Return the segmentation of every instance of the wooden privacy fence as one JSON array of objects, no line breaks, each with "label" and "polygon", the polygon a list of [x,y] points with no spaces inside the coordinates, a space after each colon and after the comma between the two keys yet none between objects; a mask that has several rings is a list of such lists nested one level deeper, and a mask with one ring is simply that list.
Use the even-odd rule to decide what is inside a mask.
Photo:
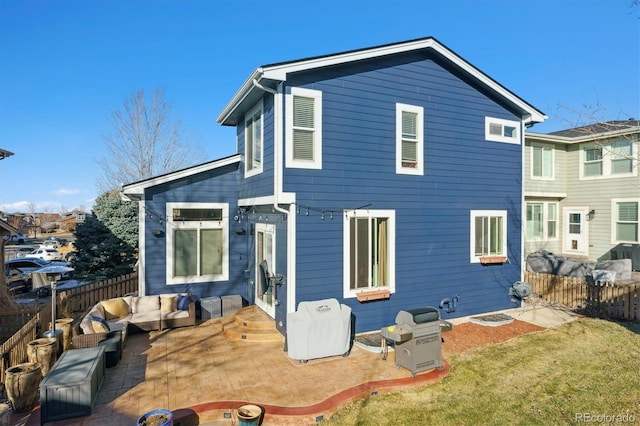
[{"label": "wooden privacy fence", "polygon": [[[118,297],[137,292],[138,288],[138,272],[115,278],[74,288],[57,291],[57,318],[78,318],[90,307],[101,300]],[[6,369],[18,364],[26,362],[27,358],[26,350],[28,343],[38,338],[41,331],[49,330],[51,322],[51,304],[43,304],[24,325],[0,346],[0,383],[4,385],[4,378]],[[25,315],[18,312],[16,315]]]},{"label": "wooden privacy fence", "polygon": [[[0,349],[0,383],[4,384],[5,372],[8,368],[27,361],[27,347],[28,343],[38,338],[41,330],[49,330],[51,322],[51,304],[43,304],[18,331],[1,344]],[[21,312],[13,315],[16,316],[22,316]]]},{"label": "wooden privacy fence", "polygon": [[624,283],[594,282],[590,279],[526,272],[524,277],[526,282],[530,283],[532,292],[547,302],[560,304],[583,312],[588,315],[605,318],[621,320],[640,321],[640,282]]},{"label": "wooden privacy fence", "polygon": [[138,275],[135,271],[134,273],[129,274],[103,281],[82,286],[59,291],[58,296],[57,311],[61,316],[69,318],[77,318],[89,308],[99,301],[123,296],[127,294],[138,292]]}]

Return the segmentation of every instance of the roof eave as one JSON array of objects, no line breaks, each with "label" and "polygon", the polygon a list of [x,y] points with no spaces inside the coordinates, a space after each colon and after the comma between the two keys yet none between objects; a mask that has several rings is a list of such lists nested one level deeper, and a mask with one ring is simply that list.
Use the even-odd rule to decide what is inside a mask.
[{"label": "roof eave", "polygon": [[138,201],[143,198],[146,189],[159,185],[170,182],[229,165],[240,162],[241,158],[241,154],[236,154],[231,156],[209,162],[159,176],[128,184],[122,186],[121,192],[121,196],[124,200],[131,201]]}]

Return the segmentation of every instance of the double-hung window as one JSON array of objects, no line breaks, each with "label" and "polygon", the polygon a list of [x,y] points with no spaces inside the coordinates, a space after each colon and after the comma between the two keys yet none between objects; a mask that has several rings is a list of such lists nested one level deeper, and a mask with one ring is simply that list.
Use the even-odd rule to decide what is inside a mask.
[{"label": "double-hung window", "polygon": [[531,149],[531,177],[535,179],[554,179],[554,153],[552,145],[542,144],[532,144]]},{"label": "double-hung window", "polygon": [[245,119],[245,176],[250,176],[258,174],[262,172],[263,156],[263,107],[261,101],[257,106],[248,113]]},{"label": "double-hung window", "polygon": [[480,258],[484,256],[507,256],[507,220],[506,211],[502,210],[473,210],[470,215],[470,242],[470,262],[475,263],[480,262]]},{"label": "double-hung window", "polygon": [[485,140],[490,141],[520,144],[520,122],[516,121],[501,119],[490,117],[485,117]]},{"label": "double-hung window", "polygon": [[552,240],[557,238],[557,218],[558,204],[554,202],[527,202],[526,207],[526,235],[527,239],[536,240]]},{"label": "double-hung window", "polygon": [[403,174],[424,175],[424,113],[422,107],[397,103],[396,106],[396,173]]},{"label": "double-hung window", "polygon": [[286,120],[287,126],[286,149],[286,167],[295,168],[322,169],[322,91],[292,87],[286,101]]},{"label": "double-hung window", "polygon": [[216,203],[167,203],[166,211],[167,217],[167,267],[166,276],[167,284],[179,284],[228,280],[228,204]]},{"label": "double-hung window", "polygon": [[629,140],[617,140],[612,142],[584,145],[581,150],[582,159],[581,163],[580,176],[583,179],[612,178],[633,176],[637,175],[637,167],[634,167],[634,156],[638,155],[634,151],[634,143]]},{"label": "double-hung window", "polygon": [[358,292],[370,290],[385,289],[395,292],[395,212],[391,210],[357,210],[345,212],[344,233],[344,297],[355,297]]},{"label": "double-hung window", "polygon": [[619,243],[623,242],[632,243],[636,243],[640,242],[639,227],[640,229],[640,214],[639,209],[640,203],[640,199],[612,199],[612,216],[614,219],[612,233],[613,238],[611,243]]}]

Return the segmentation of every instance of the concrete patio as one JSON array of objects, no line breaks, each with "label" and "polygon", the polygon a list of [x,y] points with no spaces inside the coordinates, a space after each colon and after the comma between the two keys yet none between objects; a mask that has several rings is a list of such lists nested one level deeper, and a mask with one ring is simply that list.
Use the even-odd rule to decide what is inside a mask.
[{"label": "concrete patio", "polygon": [[[449,368],[421,373],[414,378],[409,370],[396,368],[393,355],[384,361],[378,350],[355,345],[348,357],[333,357],[301,363],[289,359],[284,349],[284,341],[274,328],[272,320],[256,307],[248,307],[230,317],[201,322],[192,327],[130,335],[121,360],[116,367],[108,368],[91,415],[45,423],[53,426],[134,425],[141,415],[155,409],[163,408],[173,411],[176,425],[233,425],[237,409],[244,404],[258,405],[264,410],[262,425],[290,425],[313,424],[331,415],[352,401],[395,390],[439,382],[448,374]],[[505,311],[514,318],[547,328],[572,320],[576,315],[538,306]],[[10,425],[40,425],[39,405],[30,413],[11,415]]]}]

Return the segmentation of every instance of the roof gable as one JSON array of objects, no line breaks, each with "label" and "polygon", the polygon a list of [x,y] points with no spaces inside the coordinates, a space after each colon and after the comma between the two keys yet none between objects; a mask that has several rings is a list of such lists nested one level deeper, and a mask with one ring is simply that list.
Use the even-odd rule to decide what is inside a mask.
[{"label": "roof gable", "polygon": [[194,166],[173,172],[125,185],[122,186],[121,194],[128,199],[133,201],[141,199],[144,194],[146,189],[152,187],[192,176],[236,163],[240,163],[241,155],[237,154],[231,156]]},{"label": "roof gable", "polygon": [[236,125],[247,109],[261,96],[264,89],[259,86],[272,88],[287,80],[288,76],[293,73],[378,58],[385,56],[430,49],[438,54],[443,60],[486,89],[488,93],[507,102],[515,109],[521,112],[527,125],[543,121],[548,117],[526,102],[432,37],[428,37],[414,40],[333,54],[313,57],[297,60],[266,65],[256,68],[216,118],[221,125]]}]

